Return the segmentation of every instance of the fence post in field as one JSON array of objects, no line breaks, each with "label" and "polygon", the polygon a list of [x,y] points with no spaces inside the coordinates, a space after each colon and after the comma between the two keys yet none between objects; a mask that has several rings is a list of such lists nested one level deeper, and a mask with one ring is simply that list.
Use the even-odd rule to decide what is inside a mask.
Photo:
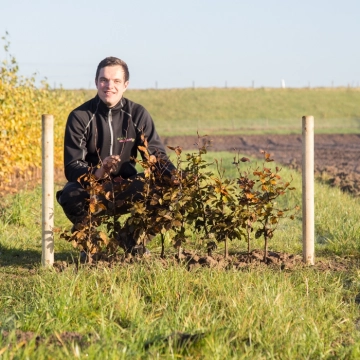
[{"label": "fence post in field", "polygon": [[53,233],[54,221],[54,135],[53,137],[54,120],[53,115],[46,115],[42,115],[42,266],[52,266],[54,259],[54,237]]},{"label": "fence post in field", "polygon": [[308,264],[313,265],[314,263],[314,238],[315,234],[314,225],[314,116],[303,116],[302,119],[302,223],[303,245],[303,261]]}]

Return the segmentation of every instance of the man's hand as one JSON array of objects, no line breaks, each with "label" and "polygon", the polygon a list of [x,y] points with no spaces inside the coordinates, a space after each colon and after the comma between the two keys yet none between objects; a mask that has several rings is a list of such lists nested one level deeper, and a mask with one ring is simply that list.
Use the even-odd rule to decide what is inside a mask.
[{"label": "man's hand", "polygon": [[102,163],[101,167],[96,170],[94,174],[97,179],[101,179],[105,177],[105,175],[109,175],[113,172],[117,170],[118,163],[120,162],[120,156],[118,155],[110,155],[103,160]]}]

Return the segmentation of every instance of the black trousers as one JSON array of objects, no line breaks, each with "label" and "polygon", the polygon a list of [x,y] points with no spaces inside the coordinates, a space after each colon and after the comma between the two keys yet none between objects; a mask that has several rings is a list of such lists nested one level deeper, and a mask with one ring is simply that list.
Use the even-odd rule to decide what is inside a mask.
[{"label": "black trousers", "polygon": [[[74,224],[81,221],[88,213],[90,194],[84,189],[80,183],[76,182],[68,182],[64,187],[64,188],[56,193],[56,198],[58,202],[62,207],[65,214],[70,221]],[[116,204],[115,213],[119,215],[126,214],[129,210],[126,204],[122,205],[123,201],[131,199],[133,201],[137,201],[142,199],[143,188],[144,184],[141,179],[145,175],[141,173],[123,181],[124,190],[120,192],[115,192],[115,202]],[[113,202],[108,200],[104,197],[100,197],[100,201],[109,209],[113,212]],[[105,184],[106,191],[112,191],[112,184],[110,183]]]}]

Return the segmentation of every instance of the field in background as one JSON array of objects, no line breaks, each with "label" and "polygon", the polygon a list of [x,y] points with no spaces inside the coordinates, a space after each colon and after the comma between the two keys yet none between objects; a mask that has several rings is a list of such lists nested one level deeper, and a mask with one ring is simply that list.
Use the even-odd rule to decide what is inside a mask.
[{"label": "field in background", "polygon": [[[360,90],[353,88],[282,89],[201,88],[190,89],[154,90],[130,90],[125,93],[128,98],[145,106],[153,117],[160,136],[165,137],[184,135],[195,135],[199,131],[200,135],[225,134],[278,134],[301,133],[301,116],[306,115],[315,115],[315,133],[358,133],[360,125]],[[95,95],[95,91],[77,90],[52,90],[46,85],[41,89],[36,89],[29,80],[17,80],[16,73],[10,69],[2,83],[0,76],[0,137],[0,188],[23,179],[27,181],[39,177],[41,165],[41,114],[48,113],[53,114],[55,118],[54,140],[55,144],[55,167],[61,170],[63,159],[63,137],[66,120],[70,111]]]},{"label": "field in background", "polygon": [[[358,133],[360,129],[360,89],[348,88],[281,89],[269,88],[250,89],[242,88],[189,88],[187,89],[151,90],[128,90],[124,96],[145,106],[152,116],[156,124],[157,129],[161,136],[186,135],[195,135],[198,130],[202,133],[213,134],[262,134],[267,133],[278,134],[301,133],[301,116],[306,115],[313,115],[315,119],[315,133]],[[95,93],[89,91],[89,95]]]}]

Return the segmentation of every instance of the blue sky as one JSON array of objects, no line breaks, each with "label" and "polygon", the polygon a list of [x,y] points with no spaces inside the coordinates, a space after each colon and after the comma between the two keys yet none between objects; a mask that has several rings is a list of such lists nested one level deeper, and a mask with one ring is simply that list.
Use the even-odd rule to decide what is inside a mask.
[{"label": "blue sky", "polygon": [[[180,1],[164,0],[99,1],[91,0],[64,0],[60,1],[40,0],[0,0],[0,36],[9,33],[10,51],[17,59],[21,74],[29,76],[36,71],[38,80],[46,77],[49,84],[58,87],[61,83],[64,88],[95,88],[94,81],[96,66],[105,56],[116,56],[126,61],[130,70],[130,89],[158,88],[204,87],[251,87],[279,87],[283,78],[287,87],[322,86],[360,86],[360,0],[354,0],[286,0],[184,0]],[[1,43],[0,60],[7,58]]]}]

